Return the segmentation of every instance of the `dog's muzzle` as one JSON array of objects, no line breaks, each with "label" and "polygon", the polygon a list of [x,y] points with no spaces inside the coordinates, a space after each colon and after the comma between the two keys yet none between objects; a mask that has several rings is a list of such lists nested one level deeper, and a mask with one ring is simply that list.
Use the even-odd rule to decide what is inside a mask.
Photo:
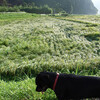
[{"label": "dog's muzzle", "polygon": [[39,92],[44,92],[48,89],[47,88],[46,86],[42,88],[41,88],[37,86],[36,91]]}]

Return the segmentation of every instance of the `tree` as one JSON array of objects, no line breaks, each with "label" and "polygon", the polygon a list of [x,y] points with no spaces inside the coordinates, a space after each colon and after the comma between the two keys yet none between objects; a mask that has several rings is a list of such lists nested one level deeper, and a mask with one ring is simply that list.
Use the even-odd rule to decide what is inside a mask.
[{"label": "tree", "polygon": [[8,6],[8,4],[6,0],[3,0],[2,5],[3,6]]}]

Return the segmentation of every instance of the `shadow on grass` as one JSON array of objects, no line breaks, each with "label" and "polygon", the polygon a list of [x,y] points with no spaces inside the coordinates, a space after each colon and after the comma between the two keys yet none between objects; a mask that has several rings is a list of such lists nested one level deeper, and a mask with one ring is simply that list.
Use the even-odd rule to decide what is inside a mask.
[{"label": "shadow on grass", "polygon": [[95,34],[91,33],[93,34],[89,34],[83,35],[86,37],[84,38],[88,38],[86,39],[90,41],[96,40],[98,41],[99,39],[100,41],[100,33],[98,32],[94,33]]}]

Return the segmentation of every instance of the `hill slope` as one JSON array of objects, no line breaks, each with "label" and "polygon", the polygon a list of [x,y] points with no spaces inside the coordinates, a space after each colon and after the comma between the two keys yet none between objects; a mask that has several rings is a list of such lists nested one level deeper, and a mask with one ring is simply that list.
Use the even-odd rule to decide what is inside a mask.
[{"label": "hill slope", "polygon": [[17,4],[18,5],[25,3],[23,2],[30,3],[34,2],[37,6],[46,5],[46,4],[55,9],[56,12],[62,9],[66,11],[67,13],[80,14],[96,14],[97,12],[97,10],[94,6],[91,0],[7,0],[7,2],[12,4],[15,5]]}]

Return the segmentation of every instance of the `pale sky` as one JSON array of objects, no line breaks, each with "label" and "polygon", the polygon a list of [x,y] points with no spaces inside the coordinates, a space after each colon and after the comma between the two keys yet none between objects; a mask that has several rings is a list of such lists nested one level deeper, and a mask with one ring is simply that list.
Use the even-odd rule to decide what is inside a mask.
[{"label": "pale sky", "polygon": [[99,11],[100,9],[100,0],[92,0],[95,6]]}]

